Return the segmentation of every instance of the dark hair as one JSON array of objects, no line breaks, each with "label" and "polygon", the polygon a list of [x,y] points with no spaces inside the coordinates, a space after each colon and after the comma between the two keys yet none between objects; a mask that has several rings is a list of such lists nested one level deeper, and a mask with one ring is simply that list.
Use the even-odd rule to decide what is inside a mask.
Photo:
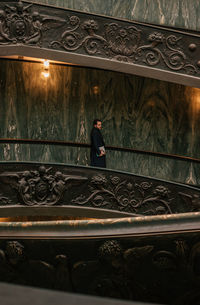
[{"label": "dark hair", "polygon": [[93,122],[93,126],[98,124],[96,123],[98,122],[103,122],[99,119],[95,119]]}]

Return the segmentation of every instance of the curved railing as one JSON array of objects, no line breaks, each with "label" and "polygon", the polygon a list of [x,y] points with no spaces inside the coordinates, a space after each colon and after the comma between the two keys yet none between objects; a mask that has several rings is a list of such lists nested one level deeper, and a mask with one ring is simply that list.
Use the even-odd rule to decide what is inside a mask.
[{"label": "curved railing", "polygon": [[[0,31],[0,56],[24,56],[48,59],[86,66],[93,67],[139,75],[196,87],[199,87],[199,75],[200,60],[198,51],[199,39],[199,33],[194,31],[180,30],[173,28],[124,20],[76,11],[24,1],[15,2],[5,1],[1,1],[0,5],[2,24]],[[9,18],[9,22],[5,21]]]},{"label": "curved railing", "polygon": [[[122,239],[131,238],[149,237],[154,236],[164,236],[161,238],[165,239],[165,235],[176,236],[198,234],[200,231],[200,212],[194,212],[192,213],[184,213],[169,215],[142,216],[108,219],[87,219],[79,220],[75,219],[68,220],[55,220],[49,221],[39,220],[24,222],[23,220],[18,222],[6,220],[0,221],[0,238],[14,239],[58,239],[56,240],[65,239],[71,240],[75,239],[82,240],[91,239],[91,240],[95,239],[124,238]],[[54,216],[56,218],[56,212]]]},{"label": "curved railing", "polygon": [[[0,280],[8,282],[60,290],[163,304],[199,304],[199,256],[200,250],[199,233],[200,189],[185,185],[119,171],[81,166],[74,166],[65,164],[29,162],[0,162]],[[199,42],[199,33],[192,32],[128,21],[36,4],[29,1],[1,1],[0,6],[1,13],[0,40],[0,56],[16,55],[50,59],[59,61],[139,75],[192,86],[199,87],[200,63],[198,48]],[[69,142],[22,139],[0,139],[1,143],[65,145],[89,148],[89,144]],[[130,152],[199,163],[200,159],[126,148],[108,146],[107,149],[126,152]],[[53,217],[55,221],[23,221],[23,217]],[[59,221],[59,216],[73,218],[89,218],[86,220]],[[13,219],[22,219],[18,222],[9,221],[9,217]]]},{"label": "curved railing", "polygon": [[[180,155],[174,154],[157,152],[145,150],[131,148],[129,147],[125,147],[106,145],[106,150],[118,151],[123,152],[129,152],[139,154],[152,156],[164,158],[168,159],[179,160],[188,162],[200,163],[200,159],[187,156]],[[16,144],[30,144],[35,145],[39,144],[46,145],[53,145],[75,147],[85,148],[89,148],[92,146],[88,143],[85,143],[69,141],[51,140],[28,139],[24,139],[4,138],[0,138],[0,143],[4,143],[5,144],[9,143]]]},{"label": "curved railing", "polygon": [[103,169],[85,166],[75,166],[64,164],[28,162],[0,162],[0,209],[2,217],[21,215],[50,215],[60,215],[96,218],[121,217],[126,216],[172,214],[199,211],[200,205],[200,189],[193,187],[148,177],[131,174],[126,172]]},{"label": "curved railing", "polygon": [[[125,300],[155,304],[198,304],[199,296],[199,252],[200,212],[175,215],[164,215],[116,219],[68,221],[32,222],[12,222],[0,223],[0,242],[1,272],[0,277],[2,282],[46,288],[69,292],[93,295]],[[123,304],[123,301],[112,300],[116,304]]]}]

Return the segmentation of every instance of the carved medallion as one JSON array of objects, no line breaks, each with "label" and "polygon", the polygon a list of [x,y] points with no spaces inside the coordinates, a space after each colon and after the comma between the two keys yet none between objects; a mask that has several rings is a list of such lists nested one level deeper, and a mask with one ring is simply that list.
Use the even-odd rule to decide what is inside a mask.
[{"label": "carved medallion", "polygon": [[6,7],[4,10],[0,10],[0,45],[5,44],[16,43],[35,44],[40,46],[42,41],[42,33],[50,29],[57,27],[65,23],[64,19],[51,16],[43,15],[36,11],[30,12],[30,8],[32,7],[32,4],[28,5],[24,5],[20,0],[15,6],[6,5]]},{"label": "carved medallion", "polygon": [[33,205],[54,205],[58,203],[64,193],[68,188],[74,184],[79,184],[86,181],[88,178],[79,176],[71,175],[66,175],[57,170],[53,175],[52,168],[47,168],[43,166],[39,166],[38,170],[34,170],[19,172],[5,172],[0,175],[0,179],[2,182],[7,183],[13,188],[17,191],[23,203],[30,206]]}]

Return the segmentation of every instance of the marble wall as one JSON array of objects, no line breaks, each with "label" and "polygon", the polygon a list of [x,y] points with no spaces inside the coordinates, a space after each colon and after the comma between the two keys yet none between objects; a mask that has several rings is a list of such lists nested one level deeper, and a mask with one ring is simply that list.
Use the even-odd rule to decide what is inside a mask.
[{"label": "marble wall", "polygon": [[[89,137],[93,119],[97,117],[103,120],[103,134],[107,145],[117,146],[168,153],[200,158],[200,136],[199,132],[200,120],[200,89],[192,88],[157,80],[119,73],[88,68],[75,67],[63,65],[50,65],[50,75],[47,79],[42,75],[43,69],[43,63],[37,63],[1,60],[0,65],[0,138],[10,138],[71,141],[89,143]],[[198,176],[199,166],[190,164],[190,162],[179,161],[131,153],[109,151],[107,155],[108,168],[130,171],[137,174],[152,176],[165,179],[196,184],[200,183]],[[84,165],[89,165],[89,149],[46,145],[12,144],[0,144],[0,160],[56,162]]]},{"label": "marble wall", "polygon": [[133,20],[159,24],[164,25],[196,30],[200,30],[200,0],[31,0],[32,2],[46,4],[79,10],[92,13],[100,14]]}]

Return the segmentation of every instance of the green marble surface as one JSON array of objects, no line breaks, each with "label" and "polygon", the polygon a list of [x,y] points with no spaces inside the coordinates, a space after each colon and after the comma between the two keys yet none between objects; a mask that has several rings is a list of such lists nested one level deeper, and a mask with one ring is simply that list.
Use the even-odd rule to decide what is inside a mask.
[{"label": "green marble surface", "polygon": [[[200,158],[200,137],[199,133],[200,115],[200,89],[192,88],[157,80],[108,71],[70,66],[50,65],[50,78],[42,77],[43,67],[42,63],[20,62],[14,61],[0,60],[0,138],[6,138],[58,140],[90,143],[90,133],[93,119],[97,117],[103,120],[103,128],[102,132],[107,145],[126,147],[151,151],[168,153]],[[108,168],[123,170],[139,174],[194,184],[200,184],[198,164],[193,165],[188,162],[167,159],[143,155],[113,151],[108,151],[107,158]],[[55,162],[84,165],[89,165],[89,149],[74,147],[46,145],[14,144],[0,144],[0,160]]]},{"label": "green marble surface", "polygon": [[164,25],[196,30],[200,30],[200,13],[200,0],[31,0],[32,2],[52,5],[60,7],[69,8],[86,12],[100,14],[133,20]]}]

